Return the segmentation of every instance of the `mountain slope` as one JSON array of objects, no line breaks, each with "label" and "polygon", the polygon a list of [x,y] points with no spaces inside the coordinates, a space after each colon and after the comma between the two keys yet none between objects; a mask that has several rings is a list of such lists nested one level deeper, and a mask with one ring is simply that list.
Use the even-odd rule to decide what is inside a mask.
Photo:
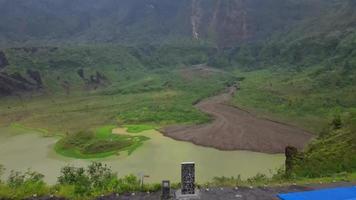
[{"label": "mountain slope", "polygon": [[164,0],[104,0],[100,1],[90,0],[62,0],[58,1],[36,0],[0,0],[0,42],[2,46],[47,44],[112,42],[126,44],[174,42],[185,40],[198,40],[212,43],[222,47],[234,45],[243,42],[261,40],[265,39],[274,33],[287,30],[291,27],[307,18],[318,15],[324,5],[323,1],[314,0],[310,1],[282,0],[184,0],[177,1],[173,0],[168,1]]}]

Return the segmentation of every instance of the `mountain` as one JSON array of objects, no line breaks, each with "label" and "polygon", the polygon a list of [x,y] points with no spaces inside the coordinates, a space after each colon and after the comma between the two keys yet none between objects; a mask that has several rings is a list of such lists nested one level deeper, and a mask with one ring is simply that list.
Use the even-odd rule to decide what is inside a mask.
[{"label": "mountain", "polygon": [[[317,18],[322,12],[335,10],[333,0],[231,0],[117,0],[61,0],[57,1],[39,0],[0,0],[0,46],[28,45],[90,43],[116,43],[123,44],[168,43],[197,40],[214,44],[221,47],[232,46],[247,42],[264,40],[277,33],[285,32],[307,20]],[[347,0],[341,0],[338,4]]]},{"label": "mountain", "polygon": [[[316,177],[338,173],[355,171],[355,154],[356,76],[356,0],[99,0],[0,0],[0,96],[3,103],[0,117],[5,123],[19,122],[42,128],[43,124],[55,126],[54,130],[66,131],[86,126],[99,126],[109,122],[169,124],[174,123],[200,123],[208,121],[208,117],[191,108],[193,103],[216,92],[238,80],[242,80],[240,89],[231,104],[259,113],[267,113],[267,117],[299,126],[317,134],[339,115],[344,126],[330,128],[313,142],[296,163],[295,175]],[[219,69],[217,74],[197,70],[192,66],[202,63]],[[53,112],[58,116],[51,118]],[[24,99],[32,103],[23,103]]]},{"label": "mountain", "polygon": [[[174,65],[207,63],[212,66],[227,69],[238,69],[247,71],[263,69],[282,69],[294,73],[304,74],[304,83],[308,82],[308,86],[298,85],[302,81],[290,79],[290,83],[296,87],[309,89],[301,93],[316,93],[323,89],[335,90],[354,85],[356,72],[355,68],[356,18],[355,10],[356,4],[353,0],[148,0],[58,0],[54,1],[42,0],[0,0],[0,80],[3,84],[0,87],[2,94],[11,94],[21,91],[54,88],[67,88],[67,85],[77,85],[74,79],[63,80],[57,87],[50,83],[57,79],[48,71],[55,70],[61,71],[59,77],[66,77],[65,73],[76,74],[78,70],[91,69],[91,75],[96,76],[96,72],[103,75],[107,69],[99,69],[100,65],[117,65],[119,70],[126,59],[135,60],[134,64],[130,61],[129,66],[149,66],[149,68],[162,68]],[[184,54],[191,47],[192,55]],[[353,105],[352,101],[348,101],[342,105]]]}]

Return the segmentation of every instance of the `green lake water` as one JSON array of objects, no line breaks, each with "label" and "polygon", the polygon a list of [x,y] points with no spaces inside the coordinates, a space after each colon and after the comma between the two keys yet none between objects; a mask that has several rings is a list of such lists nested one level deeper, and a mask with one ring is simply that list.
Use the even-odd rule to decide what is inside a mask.
[{"label": "green lake water", "polygon": [[[197,182],[202,183],[209,181],[214,177],[219,176],[236,176],[240,174],[244,179],[255,175],[259,173],[270,175],[272,170],[274,171],[283,165],[284,159],[284,155],[280,154],[273,155],[246,151],[220,151],[215,149],[198,146],[190,143],[178,141],[165,137],[158,132],[153,130],[140,133],[140,134],[151,138],[129,156],[124,153],[104,159],[96,160],[108,164],[120,176],[143,173],[151,177],[145,178],[146,182],[159,182],[165,178],[174,182],[179,182],[180,172],[180,162],[193,161],[196,163],[196,175]],[[45,180],[51,184],[55,183],[61,168],[66,165],[81,166],[87,166],[91,161],[68,158],[59,155],[54,152],[53,147],[58,138],[49,137],[42,137],[34,131],[28,130],[19,130],[11,128],[0,128],[0,164],[4,165],[7,170],[3,178],[6,178],[10,170],[17,170],[24,171],[29,168],[45,175]],[[123,132],[125,131],[117,128],[116,132]]]}]

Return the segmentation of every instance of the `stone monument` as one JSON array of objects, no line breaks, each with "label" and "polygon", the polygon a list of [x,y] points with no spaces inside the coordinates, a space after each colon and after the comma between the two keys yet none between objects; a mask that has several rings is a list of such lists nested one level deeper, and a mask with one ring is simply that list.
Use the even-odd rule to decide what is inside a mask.
[{"label": "stone monument", "polygon": [[185,162],[181,164],[181,189],[176,191],[176,199],[184,200],[199,199],[200,199],[199,191],[196,189],[195,184],[195,163],[193,162]]},{"label": "stone monument", "polygon": [[191,162],[184,162],[186,163],[182,163],[181,170],[181,178],[182,190],[181,188],[182,194],[194,194],[195,192],[195,163]]},{"label": "stone monument", "polygon": [[162,189],[161,200],[167,200],[171,199],[170,182],[171,181],[165,180],[163,181],[162,182]]}]

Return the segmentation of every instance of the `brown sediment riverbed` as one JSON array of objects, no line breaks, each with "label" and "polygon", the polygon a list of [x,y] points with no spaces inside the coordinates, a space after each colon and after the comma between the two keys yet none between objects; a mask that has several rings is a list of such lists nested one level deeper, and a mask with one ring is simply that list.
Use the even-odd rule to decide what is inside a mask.
[{"label": "brown sediment riverbed", "polygon": [[162,128],[164,135],[177,140],[188,141],[198,145],[212,147],[221,150],[247,150],[268,153],[280,153],[284,152],[285,147],[290,145],[296,147],[301,150],[310,141],[313,136],[311,133],[293,126],[265,119],[260,118],[244,110],[231,106],[227,104],[237,90],[237,86],[232,86],[225,92],[221,94],[202,101],[194,106],[204,112],[212,116],[214,120],[209,124],[186,126],[173,126]]}]

